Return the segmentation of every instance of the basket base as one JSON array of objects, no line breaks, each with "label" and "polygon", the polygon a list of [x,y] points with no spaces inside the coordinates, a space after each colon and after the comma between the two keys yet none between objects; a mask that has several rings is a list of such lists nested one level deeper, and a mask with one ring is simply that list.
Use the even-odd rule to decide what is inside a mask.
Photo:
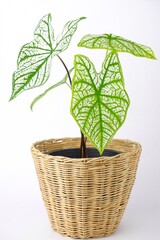
[{"label": "basket base", "polygon": [[[112,140],[107,148],[112,150],[109,157],[105,155],[100,157],[94,153],[94,158],[90,154],[88,158],[79,158],[79,152],[76,156],[72,157],[72,150],[79,147],[80,143],[80,138],[65,138],[63,139],[53,139],[37,142],[32,147],[32,154],[34,161],[44,202],[51,222],[52,228],[61,234],[69,237],[85,239],[102,237],[111,235],[118,227],[126,207],[135,180],[136,172],[141,151],[141,147],[138,143],[127,140]],[[89,149],[94,147],[87,141],[87,148]],[[48,155],[54,149],[54,155]],[[108,152],[108,150],[104,150],[104,154]]]},{"label": "basket base", "polygon": [[86,235],[84,236],[80,234],[78,236],[75,234],[70,234],[62,232],[61,232],[54,227],[56,226],[51,225],[52,230],[60,234],[65,237],[69,237],[75,239],[90,239],[97,238],[95,239],[99,238],[108,237],[115,233],[119,227],[120,226],[118,226],[110,232],[108,233],[99,234],[99,233],[92,235],[88,235],[84,234]]}]

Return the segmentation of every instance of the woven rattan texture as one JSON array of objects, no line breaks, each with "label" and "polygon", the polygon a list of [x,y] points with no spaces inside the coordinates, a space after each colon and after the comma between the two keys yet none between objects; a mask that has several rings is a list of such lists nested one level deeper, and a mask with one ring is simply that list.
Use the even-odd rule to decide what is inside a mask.
[{"label": "woven rattan texture", "polygon": [[[130,195],[131,190],[135,180],[136,172],[141,150],[141,146],[137,143],[126,140],[112,140],[107,149],[112,149],[124,152],[112,157],[105,157],[80,159],[68,158],[56,156],[51,156],[44,153],[48,151],[54,150],[79,147],[80,143],[80,138],[65,138],[63,139],[52,139],[38,142],[32,145],[32,154],[34,161],[44,202],[51,222],[52,228],[65,235],[75,238],[86,238],[107,236],[114,232],[120,222]],[[92,147],[90,143],[86,143],[88,147]]]}]

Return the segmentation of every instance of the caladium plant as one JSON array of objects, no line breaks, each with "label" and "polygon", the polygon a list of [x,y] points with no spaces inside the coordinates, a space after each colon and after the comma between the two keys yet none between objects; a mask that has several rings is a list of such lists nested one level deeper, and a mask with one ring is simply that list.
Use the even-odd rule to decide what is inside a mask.
[{"label": "caladium plant", "polygon": [[[73,35],[77,29],[78,23],[85,18],[83,17],[66,23],[62,32],[55,40],[54,33],[51,23],[51,14],[48,14],[41,19],[34,33],[34,41],[24,45],[20,51],[17,63],[17,69],[13,75],[13,79],[11,100],[18,96],[22,92],[26,90],[41,86],[46,83],[50,75],[51,63],[53,57],[57,56],[65,68],[66,72],[64,79],[54,84],[34,99],[31,105],[31,110],[37,101],[46,95],[51,90],[65,83],[70,85],[72,91],[71,108],[71,113],[78,125],[81,131],[81,157],[87,157],[86,144],[85,145],[87,137],[91,143],[96,147],[100,154],[102,154],[107,145],[122,125],[125,120],[130,103],[129,97],[126,91],[122,69],[118,54],[120,52],[126,52],[139,57],[143,57],[152,59],[156,59],[154,54],[151,48],[147,46],[133,42],[122,37],[111,34],[93,35],[85,35],[78,44],[79,47],[94,49],[103,49],[107,52],[105,58],[103,61],[102,68],[99,74],[96,70],[94,65],[87,56],[78,54],[74,56],[74,66],[69,70],[59,54],[68,48]],[[71,77],[71,72],[74,71],[73,77]]]},{"label": "caladium plant", "polygon": [[48,14],[41,19],[38,25],[35,30],[34,35],[34,40],[29,43],[24,45],[21,49],[18,57],[17,64],[17,70],[13,73],[12,90],[12,94],[10,100],[11,100],[18,96],[22,92],[26,90],[41,86],[46,83],[48,79],[50,74],[51,64],[52,58],[57,55],[60,59],[62,61],[58,54],[59,54],[68,48],[73,35],[77,28],[78,22],[85,18],[83,17],[66,23],[62,32],[55,41],[54,37],[54,33],[53,29],[51,25],[51,14]]}]

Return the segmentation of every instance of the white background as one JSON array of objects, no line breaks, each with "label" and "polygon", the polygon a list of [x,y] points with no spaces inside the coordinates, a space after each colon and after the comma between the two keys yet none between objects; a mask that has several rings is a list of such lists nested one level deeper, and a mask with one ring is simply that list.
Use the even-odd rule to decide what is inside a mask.
[{"label": "white background", "polygon": [[116,135],[117,138],[127,138],[142,143],[143,151],[138,170],[136,182],[125,214],[118,230],[107,239],[128,240],[160,240],[160,223],[159,219],[160,209],[160,110],[160,0],[154,0],[82,0],[69,0],[65,1],[59,0],[29,0],[25,1],[19,0],[1,0],[0,5],[0,240],[35,240],[68,239],[53,231],[52,231],[42,200],[33,163],[30,152],[30,146],[34,141],[50,138],[72,136],[79,136],[79,130],[69,113],[70,97],[70,90],[65,86],[60,87],[49,94],[35,106],[34,113],[30,111],[29,106],[32,100],[48,86],[62,78],[65,73],[62,65],[55,57],[50,79],[46,86],[31,91],[27,91],[20,95],[13,102],[8,102],[11,93],[12,81],[12,74],[16,67],[16,59],[21,46],[33,39],[33,31],[41,17],[50,12],[52,16],[52,24],[55,30],[55,35],[60,33],[64,24],[69,20],[75,19],[81,16],[86,16],[87,20],[80,21],[78,29],[68,50],[61,55],[70,69],[72,65],[74,53],[80,53],[87,54],[95,64],[98,72],[105,54],[102,50],[93,51],[77,48],[76,43],[87,33],[97,34],[104,33],[113,33],[152,47],[158,60],[152,60],[135,57],[124,53],[120,54],[127,90],[131,100],[131,104],[125,124]]}]

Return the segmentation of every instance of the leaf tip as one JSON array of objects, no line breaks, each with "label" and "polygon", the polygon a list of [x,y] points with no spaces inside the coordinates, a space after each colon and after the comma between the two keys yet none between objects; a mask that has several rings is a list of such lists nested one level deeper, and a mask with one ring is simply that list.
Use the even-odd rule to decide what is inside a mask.
[{"label": "leaf tip", "polygon": [[101,157],[103,153],[105,148],[101,146],[99,147],[100,146],[96,146],[97,149]]},{"label": "leaf tip", "polygon": [[83,41],[85,37],[83,37],[79,42],[77,45],[79,47],[83,47],[84,41]]},{"label": "leaf tip", "polygon": [[151,59],[155,60],[159,60],[157,58],[153,53],[153,58]]},{"label": "leaf tip", "polygon": [[79,47],[81,47],[82,46],[80,41],[77,45]]},{"label": "leaf tip", "polygon": [[52,16],[51,13],[48,13],[48,17],[51,21],[52,20]]},{"label": "leaf tip", "polygon": [[9,102],[13,100],[13,99],[16,97],[12,94],[10,98],[9,97]]},{"label": "leaf tip", "polygon": [[30,105],[30,109],[33,113],[33,106],[34,106],[36,102],[35,98],[31,103]]},{"label": "leaf tip", "polygon": [[88,17],[81,17],[80,20],[83,20],[87,18]]},{"label": "leaf tip", "polygon": [[33,113],[33,104],[31,102],[30,109]]}]

